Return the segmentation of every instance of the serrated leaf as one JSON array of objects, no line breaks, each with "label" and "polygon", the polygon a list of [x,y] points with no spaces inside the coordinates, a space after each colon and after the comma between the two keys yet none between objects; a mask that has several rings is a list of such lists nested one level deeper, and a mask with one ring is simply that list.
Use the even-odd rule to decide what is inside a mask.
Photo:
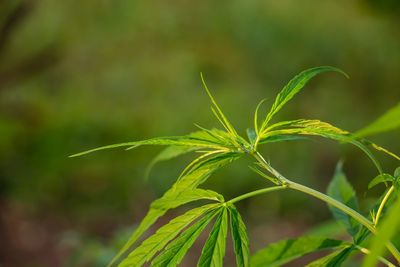
[{"label": "serrated leaf", "polygon": [[205,228],[215,216],[218,212],[218,209],[210,212],[205,215],[199,220],[187,229],[174,240],[152,261],[151,266],[158,267],[174,267],[178,265],[181,261],[189,249],[195,241]]},{"label": "serrated leaf", "polygon": [[369,157],[376,167],[379,172],[382,173],[382,168],[380,164],[372,153],[369,149],[364,143],[353,136],[348,132],[332,125],[328,123],[317,120],[310,120],[300,119],[298,120],[286,121],[274,124],[269,127],[264,134],[260,138],[260,143],[262,143],[270,138],[274,136],[287,135],[295,136],[298,135],[312,135],[319,136],[330,139],[338,141],[352,144],[356,146],[360,149]]},{"label": "serrated leaf", "polygon": [[370,189],[377,185],[381,183],[385,183],[386,185],[386,182],[393,182],[396,180],[391,175],[384,173],[375,177],[368,185],[368,189]]},{"label": "serrated leaf", "polygon": [[159,137],[145,140],[135,141],[109,145],[96,148],[75,154],[74,154],[69,157],[76,157],[99,151],[104,150],[123,147],[127,147],[130,149],[145,145],[150,145],[173,146],[181,146],[197,148],[202,148],[219,149],[226,148],[222,145],[226,143],[224,143],[210,135],[208,132],[201,131],[199,132],[195,132],[185,136]]},{"label": "serrated leaf", "polygon": [[321,237],[308,236],[304,236],[294,239],[290,239],[282,240],[278,242],[271,244],[267,247],[259,251],[251,258],[251,262],[250,266],[255,267],[265,267],[263,266],[274,267],[281,266],[284,264],[310,253],[327,249],[338,248],[346,243],[342,241]]},{"label": "serrated leaf", "polygon": [[211,190],[207,190],[195,188],[193,189],[189,189],[179,192],[172,194],[166,194],[161,198],[155,201],[151,204],[151,208],[160,210],[165,209],[170,209],[170,207],[178,207],[184,203],[188,203],[194,201],[203,199],[206,200],[212,200],[220,202],[223,202],[224,200],[223,196],[216,192]]},{"label": "serrated leaf", "polygon": [[[348,181],[345,175],[342,170],[342,164],[338,163],[334,176],[328,187],[327,194],[333,198],[341,202],[347,206],[357,211],[358,209],[358,203],[354,189]],[[344,224],[349,234],[354,238],[355,238],[360,229],[360,226],[353,218],[336,208],[331,206],[328,206],[333,214],[334,218],[341,223]]]},{"label": "serrated leaf", "polygon": [[[371,253],[367,255],[363,263],[362,267],[372,267],[376,266],[380,256],[384,256],[385,252],[385,247],[394,235],[398,233],[398,229],[400,228],[400,215],[399,217],[400,209],[400,199],[399,197],[393,205],[392,205],[387,214],[383,220],[379,225],[377,233],[379,233],[372,238],[370,245],[370,249]],[[396,259],[398,264],[400,264],[400,259],[398,255]]]},{"label": "serrated leaf", "polygon": [[198,267],[223,267],[223,260],[225,253],[226,242],[228,222],[228,213],[226,208],[223,208],[213,227],[207,240],[204,246],[198,263]]},{"label": "serrated leaf", "polygon": [[163,248],[167,243],[173,239],[186,227],[192,222],[203,215],[207,213],[220,206],[220,204],[210,204],[197,208],[193,209],[189,211],[184,214],[173,219],[167,224],[158,229],[157,232],[142,242],[142,244],[130,253],[118,266],[120,267],[124,267],[141,266],[148,261],[152,259],[155,254]]},{"label": "serrated leaf", "polygon": [[229,207],[231,227],[232,238],[234,246],[234,250],[236,257],[236,262],[238,267],[245,267],[249,266],[250,255],[249,248],[249,240],[247,234],[246,227],[239,213],[233,205]]},{"label": "serrated leaf", "polygon": [[259,144],[272,143],[279,142],[292,141],[305,140],[309,140],[308,138],[300,136],[292,135],[286,135],[283,134],[279,135],[273,135],[262,139],[259,143]]},{"label": "serrated leaf", "polygon": [[305,266],[306,267],[340,267],[341,265],[348,256],[351,251],[348,249],[351,247],[348,247],[335,251],[329,254],[310,263]]},{"label": "serrated leaf", "polygon": [[308,81],[318,74],[329,71],[337,72],[347,76],[343,71],[337,68],[332,67],[328,66],[323,66],[319,67],[313,68],[303,71],[292,79],[282,90],[277,96],[274,103],[266,117],[262,125],[260,132],[264,129],[275,114],[289,101],[306,85]]},{"label": "serrated leaf", "polygon": [[[127,242],[119,252],[113,259],[109,265],[112,266],[123,256],[130,250],[140,236],[145,232],[155,223],[157,219],[165,214],[169,210],[192,201],[202,199],[210,199],[210,190],[202,190],[192,191],[195,189],[201,184],[206,181],[209,176],[218,169],[236,159],[238,155],[228,154],[230,155],[218,155],[212,158],[205,160],[202,165],[195,170],[180,178],[163,196],[152,203],[149,211],[131,236]],[[220,196],[214,196],[217,198],[223,198]],[[200,195],[204,193],[206,195]]]},{"label": "serrated leaf", "polygon": [[400,103],[394,107],[389,110],[373,122],[367,126],[356,132],[356,135],[360,137],[364,137],[372,135],[389,131],[397,128],[400,127]]},{"label": "serrated leaf", "polygon": [[212,110],[217,118],[228,132],[232,134],[231,135],[235,137],[238,136],[237,132],[224,114],[214,98],[209,89],[201,72],[201,79],[204,87],[213,105]]}]

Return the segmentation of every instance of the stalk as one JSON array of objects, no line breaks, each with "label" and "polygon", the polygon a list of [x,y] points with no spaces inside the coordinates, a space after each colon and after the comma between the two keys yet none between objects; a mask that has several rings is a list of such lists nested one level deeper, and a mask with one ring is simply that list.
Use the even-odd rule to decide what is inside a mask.
[{"label": "stalk", "polygon": [[374,221],[375,226],[377,225],[384,207],[388,200],[390,196],[394,191],[395,187],[392,185],[384,197],[379,207],[376,215]]},{"label": "stalk", "polygon": [[[378,257],[378,260],[382,262],[384,264],[389,267],[396,267],[395,265],[390,262],[386,259],[382,257]],[[355,246],[358,250],[366,255],[368,255],[372,252],[371,251],[363,247],[356,245]]]},{"label": "stalk", "polygon": [[[367,228],[372,234],[377,235],[377,230],[375,226],[372,222],[356,211],[329,196],[318,191],[308,187],[289,180],[282,175],[271,166],[262,156],[258,151],[253,154],[257,160],[259,164],[281,181],[282,185],[286,187],[294,190],[299,191],[314,197],[323,201],[335,207],[340,210],[354,219],[359,223]],[[395,258],[399,264],[400,262],[400,253],[397,249],[391,242],[387,242],[386,245],[387,248]]]},{"label": "stalk", "polygon": [[227,202],[228,204],[232,204],[234,203],[242,200],[248,198],[258,195],[274,191],[281,190],[286,188],[286,186],[273,186],[275,187],[270,187],[253,191],[239,196],[228,201]]}]

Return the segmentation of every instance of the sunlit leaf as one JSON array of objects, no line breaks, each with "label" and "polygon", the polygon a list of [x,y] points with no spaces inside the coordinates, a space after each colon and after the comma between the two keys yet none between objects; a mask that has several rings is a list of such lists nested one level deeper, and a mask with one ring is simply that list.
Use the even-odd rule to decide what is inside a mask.
[{"label": "sunlit leaf", "polygon": [[218,149],[225,148],[221,144],[220,140],[212,139],[208,133],[199,133],[198,132],[185,136],[161,137],[154,138],[146,140],[127,142],[116,144],[104,146],[96,148],[75,154],[74,154],[69,157],[76,157],[99,151],[104,150],[123,147],[127,147],[130,149],[145,145],[150,145],[173,146],[182,146],[196,148],[205,148]]},{"label": "sunlit leaf", "polygon": [[262,139],[259,143],[259,144],[272,143],[278,142],[293,141],[304,140],[308,140],[310,139],[302,136],[290,135],[279,134],[281,135],[275,134],[277,135],[272,135]]},{"label": "sunlit leaf", "polygon": [[397,128],[400,127],[400,103],[394,107],[389,110],[384,114],[381,116],[376,120],[367,126],[356,132],[356,135],[360,137],[364,137],[377,134],[380,133],[386,132]]},{"label": "sunlit leaf", "polygon": [[275,114],[289,101],[304,87],[309,80],[318,74],[329,71],[338,72],[346,76],[348,76],[340,69],[328,66],[322,66],[320,67],[312,68],[304,71],[299,74],[289,81],[289,82],[276,97],[275,101],[266,117],[262,125],[260,132],[264,129]]},{"label": "sunlit leaf", "polygon": [[195,241],[205,228],[215,216],[219,210],[210,211],[199,220],[187,229],[174,240],[153,260],[151,266],[158,267],[174,267],[178,265]]},{"label": "sunlit leaf", "polygon": [[[328,187],[327,194],[333,198],[341,202],[347,206],[357,211],[358,209],[358,203],[355,192],[352,186],[351,186],[342,170],[342,165],[340,162],[337,166],[334,176]],[[360,225],[351,217],[345,213],[334,207],[330,206],[329,207],[332,213],[336,220],[345,225],[348,232],[353,238],[355,238],[360,229]]]},{"label": "sunlit leaf", "polygon": [[[113,259],[110,265],[117,263],[119,258],[120,258],[132,249],[133,245],[141,235],[145,232],[155,223],[157,219],[165,214],[169,210],[192,201],[203,199],[211,199],[215,197],[215,201],[223,197],[216,195],[214,197],[212,191],[206,190],[194,190],[201,184],[206,181],[209,176],[218,169],[236,159],[238,156],[227,156],[223,157],[220,155],[216,157],[208,159],[199,167],[197,169],[182,177],[160,198],[154,201],[151,206],[149,211],[134,232],[127,242],[120,251]],[[206,195],[201,195],[203,193]]]},{"label": "sunlit leaf", "polygon": [[229,207],[231,226],[232,238],[234,246],[234,249],[236,257],[236,262],[238,267],[245,267],[249,266],[250,255],[249,248],[249,241],[246,230],[246,227],[239,213],[233,205]]},{"label": "sunlit leaf", "polygon": [[352,144],[356,146],[364,152],[371,160],[375,165],[380,174],[382,172],[382,168],[380,164],[367,146],[362,142],[353,136],[348,132],[338,128],[328,123],[317,120],[310,120],[300,119],[298,120],[286,121],[274,124],[270,126],[264,134],[260,138],[260,143],[264,143],[264,140],[268,140],[274,136],[291,136],[302,135],[319,136],[330,139],[338,141]]},{"label": "sunlit leaf", "polygon": [[212,109],[215,115],[219,120],[226,130],[232,134],[233,136],[237,136],[237,132],[236,131],[232,125],[226,117],[219,106],[215,100],[208,87],[202,74],[201,72],[201,79],[204,87],[213,105],[213,107]]},{"label": "sunlit leaf", "polygon": [[228,223],[228,212],[225,207],[221,212],[215,223],[205,244],[202,251],[198,264],[199,267],[223,267],[223,260],[225,253],[226,242]]},{"label": "sunlit leaf", "polygon": [[266,266],[271,267],[281,266],[284,264],[310,253],[327,249],[337,248],[344,245],[345,242],[338,240],[331,239],[322,237],[305,236],[294,239],[288,239],[279,241],[275,243],[271,244],[267,247],[257,252],[251,259],[251,267],[262,267]]},{"label": "sunlit leaf", "polygon": [[192,222],[203,215],[207,213],[220,206],[220,204],[212,204],[193,209],[189,211],[184,214],[173,219],[167,224],[158,229],[157,232],[142,242],[142,244],[130,253],[118,266],[121,267],[141,266],[145,263],[153,258],[155,254],[166,246],[168,242],[175,238],[180,232]]}]

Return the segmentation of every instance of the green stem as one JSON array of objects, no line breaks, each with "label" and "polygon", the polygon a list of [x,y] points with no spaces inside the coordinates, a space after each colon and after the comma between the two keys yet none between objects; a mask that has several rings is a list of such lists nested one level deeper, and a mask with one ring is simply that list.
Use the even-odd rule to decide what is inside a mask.
[{"label": "green stem", "polygon": [[[397,267],[392,263],[390,262],[386,259],[382,257],[378,257],[378,260],[382,262],[384,264],[389,267]],[[356,245],[355,246],[358,250],[366,255],[369,255],[371,253],[370,250],[367,249],[363,247]]]},{"label": "green stem", "polygon": [[227,202],[227,203],[232,204],[236,202],[240,201],[244,199],[252,197],[257,195],[266,193],[274,191],[281,190],[286,188],[286,186],[273,186],[275,187],[270,187],[253,191],[239,196],[228,201]]},{"label": "green stem", "polygon": [[374,221],[375,226],[377,226],[378,222],[380,218],[384,207],[388,200],[390,196],[394,191],[395,187],[392,185],[384,197],[379,207],[376,215]]},{"label": "green stem", "polygon": [[[356,211],[347,206],[333,198],[320,192],[306,186],[299,184],[287,179],[272,167],[262,156],[259,152],[253,154],[257,160],[259,164],[281,181],[282,185],[287,187],[304,193],[319,199],[335,207],[340,210],[354,219],[359,223],[364,226],[372,233],[377,236],[377,231],[374,224],[372,222]],[[400,262],[400,253],[397,249],[391,242],[387,242],[386,245],[387,248],[396,259],[399,264]]]}]

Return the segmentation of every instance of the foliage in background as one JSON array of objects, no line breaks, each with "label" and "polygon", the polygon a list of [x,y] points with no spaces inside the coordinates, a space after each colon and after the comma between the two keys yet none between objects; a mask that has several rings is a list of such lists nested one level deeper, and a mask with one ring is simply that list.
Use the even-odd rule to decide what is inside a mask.
[{"label": "foliage in background", "polygon": [[[307,94],[296,99],[296,105],[287,106],[278,117],[318,117],[346,129],[357,130],[367,122],[398,102],[400,77],[399,3],[395,0],[368,1],[309,1],[305,4],[296,0],[282,1],[219,1],[187,2],[105,0],[61,1],[2,0],[0,4],[0,207],[2,211],[0,234],[4,241],[0,249],[0,259],[6,266],[60,266],[84,245],[78,242],[65,249],[63,243],[64,233],[74,232],[82,242],[88,238],[106,247],[118,229],[142,218],[146,211],[142,206],[163,193],[172,183],[182,162],[193,160],[190,154],[154,169],[145,184],[141,167],[157,152],[157,148],[145,149],[127,155],[112,152],[79,160],[65,160],[66,156],[84,146],[93,147],[119,140],[137,140],[147,136],[181,134],[192,130],[193,121],[205,126],[212,125],[208,115],[199,111],[207,100],[198,96],[198,73],[204,70],[215,88],[215,94],[232,116],[238,129],[250,127],[249,120],[254,98],[267,97],[267,104],[272,104],[273,95],[290,74],[306,67],[324,64],[343,66],[353,77],[348,81],[328,77],[311,83]],[[366,188],[363,178],[373,176],[374,168],[366,165],[360,153],[345,146],[337,148],[328,143],[289,142],[269,145],[268,151],[274,158],[274,164],[288,176],[304,177],[305,181],[324,191],[339,154],[346,159],[345,169],[356,191],[363,192]],[[247,199],[238,205],[250,226],[254,249],[285,236],[293,236],[303,231],[305,227],[323,222],[330,216],[321,203],[315,202],[315,215],[299,213],[311,205],[301,194],[291,194],[284,198],[268,197]],[[261,186],[263,181],[252,179],[244,161],[236,161],[231,167],[223,169],[210,185],[216,191],[223,193],[228,199],[244,191],[251,191]],[[377,142],[400,152],[400,142],[388,143],[400,134],[396,131],[372,137]],[[371,201],[379,194],[380,184],[365,196],[365,202]],[[278,233],[273,229],[278,217],[285,227]],[[395,169],[396,160],[385,160],[385,169]],[[258,221],[266,222],[261,229],[257,227]],[[226,183],[230,177],[243,177]],[[29,264],[24,261],[27,254],[30,258]],[[86,265],[95,266],[96,259]]]}]

